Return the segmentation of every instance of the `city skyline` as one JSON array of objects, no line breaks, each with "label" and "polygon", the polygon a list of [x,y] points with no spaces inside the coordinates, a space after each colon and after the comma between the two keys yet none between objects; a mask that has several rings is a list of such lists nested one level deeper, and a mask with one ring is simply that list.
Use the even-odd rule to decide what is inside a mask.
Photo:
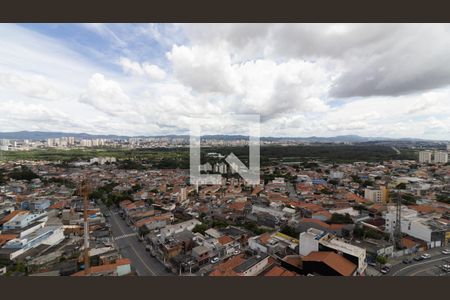
[{"label": "city skyline", "polygon": [[[450,59],[449,26],[443,24],[158,24],[1,24],[0,63],[2,67],[0,74],[0,125],[4,132],[25,130],[43,131],[87,132],[92,134],[145,135],[185,134],[191,114],[232,114],[249,113],[261,115],[261,136],[295,137],[355,135],[371,137],[416,138],[435,140],[450,140],[450,114],[450,70],[445,62]],[[224,134],[239,134],[236,128],[229,128]],[[217,128],[222,128],[218,119]]]}]

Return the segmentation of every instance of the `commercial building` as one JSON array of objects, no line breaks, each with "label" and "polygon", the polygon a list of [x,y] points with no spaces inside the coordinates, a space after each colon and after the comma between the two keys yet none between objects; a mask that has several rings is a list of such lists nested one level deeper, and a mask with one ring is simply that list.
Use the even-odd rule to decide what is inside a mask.
[{"label": "commercial building", "polygon": [[0,257],[12,260],[29,250],[37,247],[41,245],[46,245],[51,246],[59,244],[64,238],[64,230],[62,226],[48,226],[39,229],[27,235],[13,239],[9,241],[4,245],[0,251]]},{"label": "commercial building", "polygon": [[367,267],[366,258],[366,250],[360,247],[348,243],[343,240],[323,231],[311,228],[309,230],[300,234],[299,250],[299,254],[303,256],[308,256],[311,252],[326,251],[332,251],[339,254],[357,266],[356,274],[359,275],[363,274]]},{"label": "commercial building", "polygon": [[8,230],[18,230],[23,229],[32,224],[33,223],[40,221],[44,222],[47,221],[46,213],[37,213],[33,214],[30,213],[26,214],[19,214],[15,216],[7,222],[3,224],[3,230],[7,231]]},{"label": "commercial building", "polygon": [[332,251],[323,251],[315,252],[315,251],[310,253],[302,259],[303,263],[303,271],[308,274],[317,274],[323,276],[354,276],[357,272],[357,265],[351,262],[347,259],[340,255]]},{"label": "commercial building", "polygon": [[[418,212],[409,208],[402,206],[400,214],[401,216],[401,232],[410,236],[426,242],[429,248],[439,247],[443,245],[445,240],[445,235],[447,231],[446,225],[441,223],[433,218],[432,216],[419,216]],[[394,232],[396,223],[396,206],[390,206],[384,216],[385,222],[385,231],[391,234]]]}]

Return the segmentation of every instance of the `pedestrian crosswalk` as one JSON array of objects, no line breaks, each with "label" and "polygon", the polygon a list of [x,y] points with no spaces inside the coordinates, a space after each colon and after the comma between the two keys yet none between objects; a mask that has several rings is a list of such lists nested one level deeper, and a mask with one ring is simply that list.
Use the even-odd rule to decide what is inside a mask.
[{"label": "pedestrian crosswalk", "polygon": [[115,237],[114,236],[114,240],[118,240],[133,236],[135,236],[138,234],[134,233],[128,233],[130,234],[125,234]]}]

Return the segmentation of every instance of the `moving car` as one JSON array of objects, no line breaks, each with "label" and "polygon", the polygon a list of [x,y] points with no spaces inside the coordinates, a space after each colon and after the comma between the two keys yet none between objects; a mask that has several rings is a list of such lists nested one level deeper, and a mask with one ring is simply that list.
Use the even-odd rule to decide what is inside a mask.
[{"label": "moving car", "polygon": [[386,274],[390,272],[390,268],[387,266],[383,266],[380,270],[380,271],[382,274]]},{"label": "moving car", "polygon": [[432,256],[428,253],[425,253],[420,256],[424,259],[427,259],[431,257]]},{"label": "moving car", "polygon": [[442,249],[442,254],[448,255],[449,253],[450,255],[450,249],[444,249],[443,251]]},{"label": "moving car", "polygon": [[405,260],[404,258],[402,262],[404,263],[402,264],[409,264],[413,262],[413,260],[409,258],[405,258]]},{"label": "moving car", "polygon": [[210,262],[212,263],[210,264],[214,264],[218,262],[219,260],[219,258],[217,257],[213,257],[215,258],[212,258]]},{"label": "moving car", "polygon": [[417,256],[413,258],[415,259],[413,260],[417,261],[420,261],[424,259],[422,256]]}]

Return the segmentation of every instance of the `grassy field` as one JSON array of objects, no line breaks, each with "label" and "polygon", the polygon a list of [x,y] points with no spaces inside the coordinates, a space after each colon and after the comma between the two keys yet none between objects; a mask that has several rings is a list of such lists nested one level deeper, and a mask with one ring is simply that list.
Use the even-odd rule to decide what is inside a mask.
[{"label": "grassy field", "polygon": [[[406,149],[401,149],[401,153],[397,154],[391,147],[385,146],[349,145],[331,145],[317,144],[319,145],[277,146],[262,146],[260,150],[261,160],[261,165],[266,165],[278,162],[292,162],[314,160],[329,162],[341,163],[358,161],[379,162],[384,160],[401,159],[415,159],[417,154],[412,150]],[[169,149],[165,148],[153,149],[106,149],[98,148],[96,149],[80,149],[60,150],[56,149],[21,151],[2,151],[0,154],[0,160],[5,161],[30,160],[67,161],[87,160],[93,157],[102,156],[110,156],[115,157],[119,160],[123,160],[127,159],[141,161],[158,164],[163,168],[179,167],[184,168],[188,168],[189,164],[189,148],[173,148]],[[248,161],[248,147],[209,147],[207,148],[202,148],[202,153],[213,152],[217,152],[226,156],[232,152],[235,154],[244,162]]]},{"label": "grassy field", "polygon": [[183,151],[167,149],[163,150],[157,149],[138,149],[134,150],[122,149],[99,149],[74,149],[66,150],[52,149],[23,151],[3,151],[0,155],[0,160],[5,161],[30,160],[66,161],[86,160],[95,157],[104,156],[108,157],[109,156],[115,157],[120,160],[124,159],[141,160],[158,160],[166,158],[188,157],[189,152],[186,150]]}]

